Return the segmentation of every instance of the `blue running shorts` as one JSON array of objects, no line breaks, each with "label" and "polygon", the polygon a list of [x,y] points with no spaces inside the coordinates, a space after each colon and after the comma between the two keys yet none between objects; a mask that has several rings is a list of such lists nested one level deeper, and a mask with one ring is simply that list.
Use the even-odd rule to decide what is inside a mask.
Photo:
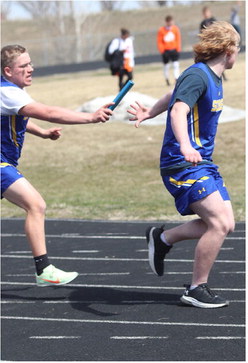
[{"label": "blue running shorts", "polygon": [[181,215],[189,215],[194,213],[190,208],[190,204],[202,199],[216,191],[219,191],[224,201],[225,200],[230,200],[230,198],[224,182],[221,176],[218,171],[218,167],[214,164],[199,165],[195,167],[191,167],[184,170],[180,171],[175,174],[171,175],[162,176],[163,181],[165,186],[170,193],[174,198],[176,207],[178,211]]},{"label": "blue running shorts", "polygon": [[9,186],[15,182],[17,180],[23,177],[23,175],[12,165],[8,163],[2,162],[1,164],[0,162],[1,172],[1,198],[3,198],[3,193],[7,190]]}]

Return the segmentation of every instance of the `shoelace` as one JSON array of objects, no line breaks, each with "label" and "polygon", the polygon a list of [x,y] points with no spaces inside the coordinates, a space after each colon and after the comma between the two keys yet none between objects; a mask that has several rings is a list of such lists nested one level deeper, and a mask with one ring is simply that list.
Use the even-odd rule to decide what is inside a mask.
[{"label": "shoelace", "polygon": [[[200,286],[205,289],[206,289],[206,290],[209,294],[210,296],[215,297],[216,295],[209,287],[207,284],[200,284],[202,285],[198,285]],[[188,291],[191,285],[189,284],[185,284],[183,285]]]},{"label": "shoelace", "polygon": [[214,297],[215,296],[217,295],[211,290],[207,284],[202,284],[201,286],[206,289],[210,296]]}]

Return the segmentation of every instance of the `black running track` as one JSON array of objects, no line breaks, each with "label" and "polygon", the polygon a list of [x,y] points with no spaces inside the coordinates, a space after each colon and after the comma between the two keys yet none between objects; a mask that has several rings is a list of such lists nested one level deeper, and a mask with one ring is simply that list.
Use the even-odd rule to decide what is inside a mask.
[{"label": "black running track", "polygon": [[[1,360],[6,361],[245,361],[245,290],[245,255],[244,248],[245,236],[245,223],[237,223],[235,232],[227,238],[213,268],[209,282],[210,287],[230,301],[229,307],[217,309],[202,309],[183,306],[180,302],[184,283],[190,283],[195,241],[182,242],[174,247],[166,261],[166,274],[162,277],[157,277],[150,270],[147,260],[147,248],[144,233],[150,222],[121,222],[62,220],[47,220],[46,225],[47,242],[51,262],[58,267],[69,271],[74,269],[80,273],[79,277],[67,286],[39,288],[35,286],[33,261],[23,231],[23,220],[17,219],[8,220],[4,219],[2,223],[2,352]],[[175,226],[175,223],[168,223],[167,227]]]}]

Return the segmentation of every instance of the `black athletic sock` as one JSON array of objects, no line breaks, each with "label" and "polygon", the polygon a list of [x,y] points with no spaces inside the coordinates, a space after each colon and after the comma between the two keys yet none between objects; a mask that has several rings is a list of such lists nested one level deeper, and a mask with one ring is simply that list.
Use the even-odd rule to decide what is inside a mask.
[{"label": "black athletic sock", "polygon": [[43,255],[34,257],[35,264],[37,273],[38,276],[42,274],[44,268],[45,268],[49,265],[50,265],[49,259],[47,254],[45,254]]}]

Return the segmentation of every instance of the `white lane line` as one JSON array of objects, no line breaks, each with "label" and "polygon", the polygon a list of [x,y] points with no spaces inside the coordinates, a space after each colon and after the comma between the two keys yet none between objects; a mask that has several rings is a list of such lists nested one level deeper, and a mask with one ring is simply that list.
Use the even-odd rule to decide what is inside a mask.
[{"label": "white lane line", "polygon": [[[109,276],[130,275],[130,272],[113,272],[109,273],[79,273],[79,276]],[[4,276],[13,277],[32,277],[35,275],[33,274],[7,274]]]},{"label": "white lane line", "polygon": [[228,271],[225,271],[221,272],[218,273],[222,274],[245,274],[245,271],[233,271],[235,272]]},{"label": "white lane line", "polygon": [[[107,235],[87,235],[67,234],[63,234],[59,235],[53,234],[46,234],[47,239],[48,238],[52,238],[79,239],[132,239],[140,239],[145,240],[146,238],[145,236],[141,236],[113,235],[105,234]],[[22,233],[13,234],[9,233],[2,233],[1,236],[4,237],[26,237],[26,235]]]},{"label": "white lane line", "polygon": [[[234,247],[224,247],[220,249],[223,251],[235,250],[234,249]],[[136,251],[136,252],[143,253],[147,253],[148,251],[148,249],[139,249],[137,250]]]},{"label": "white lane line", "polygon": [[29,339],[79,339],[82,337],[80,336],[30,336]]},{"label": "white lane line", "polygon": [[101,251],[97,250],[74,250],[71,252],[76,253],[98,253]]},{"label": "white lane line", "polygon": [[[120,300],[119,299],[118,304],[146,304],[163,303],[163,304],[167,303],[174,304],[178,304],[179,302],[179,300],[174,300],[176,301],[170,300],[159,300],[161,301],[153,300],[148,300],[150,301],[142,300]],[[101,300],[95,301],[90,301],[84,300],[86,301],[80,300],[74,300],[70,301],[66,300],[64,301],[60,301],[54,300],[56,301],[43,301],[43,303],[52,304],[69,304],[67,303],[74,304],[107,304],[110,302],[108,301]]]},{"label": "white lane line", "polygon": [[237,336],[218,336],[214,337],[210,336],[198,336],[200,337],[196,337],[195,339],[202,340],[232,340],[241,339],[245,339],[245,337]]},{"label": "white lane line", "polygon": [[[165,272],[166,275],[188,275],[193,273],[189,271],[190,272]],[[152,272],[148,272],[145,274],[154,275],[154,273]]]},{"label": "white lane line", "polygon": [[34,274],[7,274],[4,276],[13,277],[34,277]]},{"label": "white lane line", "polygon": [[245,235],[244,237],[226,237],[225,240],[245,240],[246,239]]},{"label": "white lane line", "polygon": [[[55,256],[49,256],[50,259],[59,260],[70,260],[91,261],[125,261],[132,262],[130,261],[141,262],[148,261],[148,259],[146,258],[127,258],[105,257],[98,257],[100,258],[92,257],[77,257],[59,256],[61,257]],[[166,263],[171,262],[178,262],[176,263],[182,262],[191,263],[195,261],[192,259],[168,259],[167,258]],[[246,261],[242,260],[216,260],[215,263],[243,263]],[[0,256],[2,258],[29,258],[29,260],[31,256],[27,256],[23,255],[22,256],[5,254]]]},{"label": "white lane line", "polygon": [[[74,287],[101,288],[107,288],[128,289],[143,289],[164,290],[181,290],[184,288],[180,287],[176,287],[172,286],[173,287],[165,286],[144,286],[124,285],[116,285],[96,284],[67,284],[66,286]],[[7,282],[1,282],[0,284],[3,285],[10,285],[29,286],[37,286],[36,283],[20,282],[9,282],[5,281]],[[224,291],[237,291],[241,292],[245,291],[245,288],[221,288],[217,287],[219,288],[213,288],[213,290]],[[60,288],[62,288],[61,285]]]},{"label": "white lane line", "polygon": [[[186,272],[171,272],[165,271],[164,275],[191,275],[192,273],[192,271]],[[229,271],[225,272],[218,272],[221,274],[245,274],[245,271],[236,271],[230,272],[232,271]],[[152,272],[146,272],[147,275],[154,275],[154,273]],[[7,274],[6,276],[8,276]],[[167,260],[166,261],[167,263]]]},{"label": "white lane line", "polygon": [[1,318],[8,320],[15,320],[46,321],[44,322],[50,321],[57,322],[80,323],[106,324],[110,324],[139,325],[143,325],[166,326],[195,326],[200,327],[198,326],[213,327],[224,327],[244,328],[246,324],[226,324],[216,323],[184,322],[164,322],[142,321],[128,321],[108,320],[86,319],[79,319],[57,318],[49,318],[35,317],[13,316],[3,316],[2,314]]},{"label": "white lane line", "polygon": [[1,299],[1,304],[13,304],[11,303],[16,304],[32,304],[38,302],[36,301],[32,301],[16,300],[5,300]]},{"label": "white lane line", "polygon": [[112,276],[119,275],[117,276],[122,275],[130,275],[130,272],[114,272],[112,273],[79,273],[80,276]]},{"label": "white lane line", "polygon": [[[62,257],[54,256],[49,256],[50,259],[61,260],[61,259],[66,260],[70,260],[89,261],[132,261],[139,262],[148,261],[148,259],[142,259],[136,258],[138,259],[132,258],[120,258],[110,257],[112,258],[105,256],[107,257],[67,257],[69,256]],[[5,254],[0,256],[2,258],[29,258],[30,260],[31,254],[30,256],[20,255],[22,256],[15,255],[11,255]],[[193,262],[193,260],[183,260],[186,262]]]},{"label": "white lane line", "polygon": [[[87,301],[89,300],[61,300],[63,301],[55,300],[50,300],[46,301],[42,301],[42,304],[93,304],[107,304],[110,302],[106,300]],[[175,301],[169,300],[163,300],[159,301],[153,300],[145,301],[147,300],[121,300],[117,302],[119,303],[117,304],[146,304],[163,303],[163,304],[167,303],[174,304],[178,304],[179,300]],[[5,299],[7,300],[1,300],[2,305],[3,304],[11,304],[9,303],[18,304],[32,304],[37,303],[37,300],[30,301],[18,300],[9,300]]]},{"label": "white lane line", "polygon": [[113,336],[111,337],[110,338],[110,339],[119,340],[139,340],[156,339],[167,339],[170,337],[166,336]]},{"label": "white lane line", "polygon": [[21,254],[30,253],[31,255],[31,251],[9,251],[10,254]]},{"label": "white lane line", "polygon": [[[140,239],[144,240],[147,238],[144,236],[140,236],[112,235],[86,235],[68,234],[64,234],[58,235],[54,234],[47,234],[46,237],[48,238],[52,238],[81,239],[128,239],[132,240],[135,239],[139,240]],[[26,237],[26,235],[21,233],[13,234],[8,233],[4,233],[0,235],[3,237]],[[226,240],[245,240],[245,237],[231,237],[229,236],[224,239]]]},{"label": "white lane line", "polygon": [[[128,272],[113,272],[109,273],[105,272],[107,273],[79,273],[79,276],[116,276],[129,275],[132,273]],[[32,277],[35,275],[33,274],[7,274],[4,276],[9,277]],[[165,272],[166,275],[190,275],[193,273],[189,271],[190,272]],[[218,273],[222,274],[245,274],[245,271],[234,271],[232,272],[228,271],[225,271],[221,272]],[[147,275],[154,275],[154,273],[152,272],[146,272]]]},{"label": "white lane line", "polygon": [[[108,304],[109,302],[110,301],[104,300],[98,300],[94,301],[88,300],[50,300],[46,301],[42,301],[42,304]],[[179,304],[179,300],[121,300],[117,302],[120,304],[170,304]],[[39,302],[36,300],[29,301],[23,300],[10,300],[7,299],[3,300],[3,298],[0,302],[3,304],[33,304]],[[245,303],[245,300],[229,300],[230,303]]]}]

